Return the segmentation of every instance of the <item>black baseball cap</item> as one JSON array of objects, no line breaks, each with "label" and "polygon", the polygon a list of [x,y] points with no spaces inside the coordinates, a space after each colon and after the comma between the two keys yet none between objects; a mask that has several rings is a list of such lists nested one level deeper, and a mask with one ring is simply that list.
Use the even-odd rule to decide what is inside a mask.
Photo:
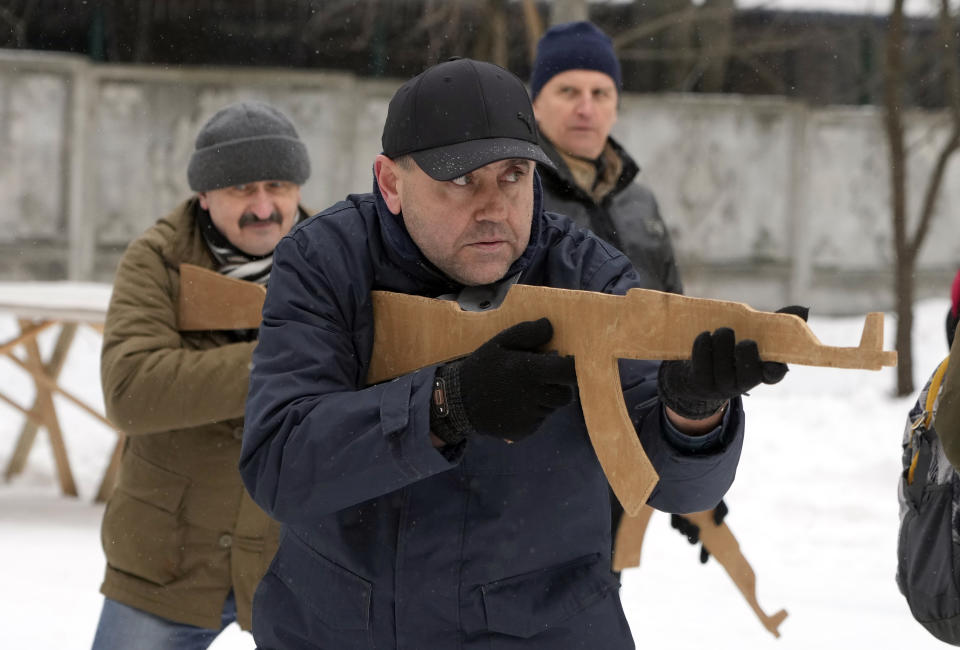
[{"label": "black baseball cap", "polygon": [[554,167],[541,148],[531,102],[523,82],[512,73],[491,63],[462,58],[457,58],[433,66],[403,84],[394,95],[390,102],[382,136],[383,154],[392,159],[409,154],[426,174],[439,181],[451,180],[496,161],[514,158],[530,159]]}]

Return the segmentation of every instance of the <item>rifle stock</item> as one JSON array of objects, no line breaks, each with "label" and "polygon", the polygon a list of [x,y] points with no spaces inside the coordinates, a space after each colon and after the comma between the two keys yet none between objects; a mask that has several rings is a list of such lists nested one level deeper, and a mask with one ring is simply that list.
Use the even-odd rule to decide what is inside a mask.
[{"label": "rifle stock", "polygon": [[265,286],[225,276],[215,271],[183,262],[180,266],[180,289],[178,299],[178,329],[182,331],[230,330],[239,329],[254,329],[260,326],[262,308],[266,293]]}]

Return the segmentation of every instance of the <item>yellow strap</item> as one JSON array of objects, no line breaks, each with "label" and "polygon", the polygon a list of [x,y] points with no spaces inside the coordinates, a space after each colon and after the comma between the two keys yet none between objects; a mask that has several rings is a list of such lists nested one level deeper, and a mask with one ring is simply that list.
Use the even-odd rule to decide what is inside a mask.
[{"label": "yellow strap", "polygon": [[934,374],[928,391],[924,409],[924,427],[929,427],[933,416],[933,408],[941,386],[942,381],[947,369],[949,362],[949,356],[941,362]]},{"label": "yellow strap", "polygon": [[[949,355],[940,364],[932,377],[926,398],[922,415],[911,425],[911,445],[914,431],[922,424],[924,428],[929,428],[933,415],[933,408],[949,363]],[[908,469],[907,478],[908,485],[913,483],[915,471],[918,462],[919,452],[919,448],[913,455]]]},{"label": "yellow strap", "polygon": [[918,461],[919,453],[918,449],[913,455],[908,471],[907,477],[907,481],[908,485],[912,485],[914,479],[914,475],[915,471]]}]

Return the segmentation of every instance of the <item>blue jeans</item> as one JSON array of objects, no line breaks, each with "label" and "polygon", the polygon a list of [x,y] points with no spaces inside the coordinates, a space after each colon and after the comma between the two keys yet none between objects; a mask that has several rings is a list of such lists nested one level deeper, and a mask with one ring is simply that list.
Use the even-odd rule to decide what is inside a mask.
[{"label": "blue jeans", "polygon": [[204,650],[209,647],[222,630],[236,620],[236,605],[232,590],[224,603],[220,629],[215,630],[174,622],[106,598],[93,643],[92,650]]}]

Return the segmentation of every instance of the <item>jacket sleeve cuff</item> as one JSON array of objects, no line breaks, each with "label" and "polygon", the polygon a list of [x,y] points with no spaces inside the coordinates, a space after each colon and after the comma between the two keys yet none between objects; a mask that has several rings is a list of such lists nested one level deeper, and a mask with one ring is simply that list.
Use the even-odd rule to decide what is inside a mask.
[{"label": "jacket sleeve cuff", "polygon": [[681,453],[695,455],[705,455],[719,452],[726,446],[730,429],[729,424],[731,411],[738,406],[732,399],[730,405],[725,411],[720,424],[708,433],[696,436],[687,435],[678,430],[670,420],[665,411],[665,407],[661,404],[661,413],[664,435],[669,444]]},{"label": "jacket sleeve cuff", "polygon": [[396,463],[409,479],[418,480],[449,469],[459,462],[465,445],[459,445],[459,453],[445,454],[434,448],[430,436],[430,403],[435,366],[431,366],[391,381],[386,387],[382,395],[380,407],[382,432],[388,443]]}]

